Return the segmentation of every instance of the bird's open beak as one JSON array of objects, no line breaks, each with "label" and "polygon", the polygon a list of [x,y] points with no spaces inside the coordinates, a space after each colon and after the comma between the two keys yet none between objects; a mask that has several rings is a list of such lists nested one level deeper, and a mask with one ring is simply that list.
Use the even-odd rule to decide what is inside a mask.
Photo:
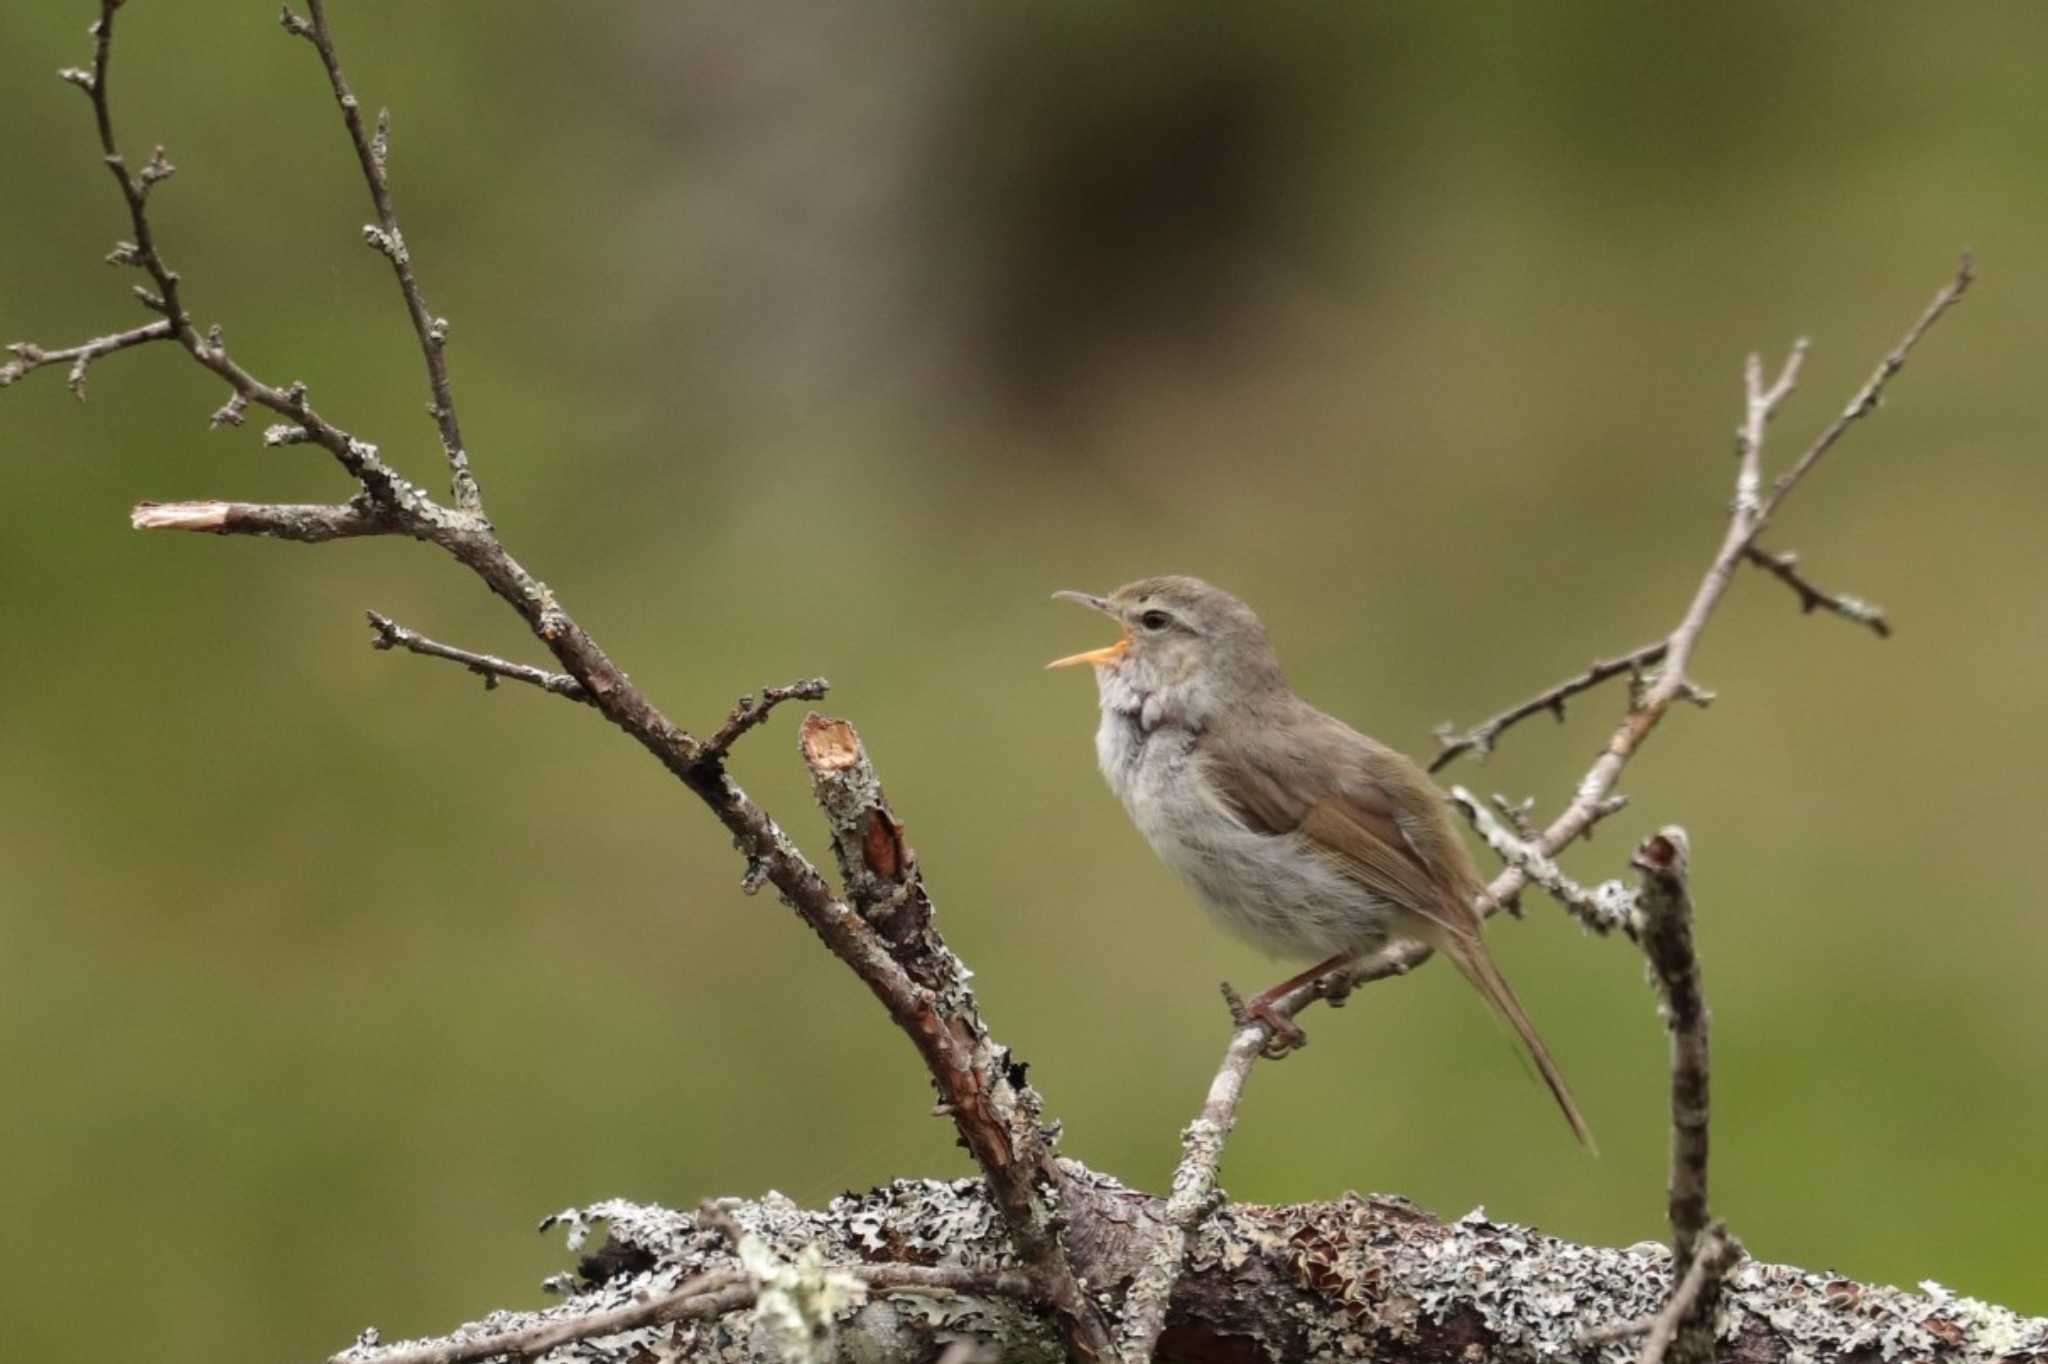
[{"label": "bird's open beak", "polygon": [[[1045,666],[1049,669],[1065,668],[1085,664],[1105,666],[1114,664],[1127,653],[1131,642],[1127,629],[1123,636],[1113,644],[1052,661]],[[1116,614],[1106,598],[1087,593],[1063,590],[1053,593],[1054,598],[1076,602],[1113,616]]]}]

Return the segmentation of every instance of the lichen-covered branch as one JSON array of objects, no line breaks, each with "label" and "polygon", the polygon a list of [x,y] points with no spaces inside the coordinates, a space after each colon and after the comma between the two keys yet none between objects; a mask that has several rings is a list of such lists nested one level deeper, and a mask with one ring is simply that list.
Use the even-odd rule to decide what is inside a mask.
[{"label": "lichen-covered branch", "polygon": [[172,530],[228,535],[250,535],[303,543],[322,543],[337,539],[397,533],[399,526],[385,509],[363,497],[344,504],[269,504],[210,501],[169,503],[141,502],[131,510],[131,527],[140,530]]},{"label": "lichen-covered branch", "polygon": [[[1448,795],[1453,806],[1466,816],[1484,841],[1508,864],[1555,898],[1583,926],[1602,936],[1618,930],[1633,939],[1636,931],[1634,894],[1615,880],[1589,889],[1567,875],[1554,859],[1538,851],[1532,836],[1519,835],[1505,826],[1466,787],[1454,785]],[[1596,813],[1596,820],[1616,812],[1626,804],[1618,797],[1610,797]]]},{"label": "lichen-covered branch", "polygon": [[[1609,1329],[1598,1348],[1582,1342],[1618,1321],[1643,1334],[1674,1297],[1674,1261],[1657,1245],[1610,1249],[1577,1245],[1476,1213],[1445,1223],[1398,1197],[1347,1198],[1281,1208],[1240,1204],[1218,1207],[1192,1226],[1155,1355],[1160,1364],[1291,1364],[1322,1359],[1391,1364],[1552,1364],[1563,1358],[1629,1364],[1637,1342]],[[1734,1364],[1780,1364],[1855,1357],[1876,1364],[1992,1364],[2048,1353],[2048,1323],[1934,1288],[1916,1294],[1747,1260],[1726,1273],[1715,1334],[1718,1357]],[[785,1262],[813,1253],[827,1266],[879,1275],[891,1266],[926,1265],[974,1286],[1012,1257],[1001,1214],[981,1181],[900,1181],[808,1212],[779,1197],[722,1205],[744,1230]],[[727,1237],[692,1214],[612,1202],[563,1216],[575,1240],[602,1222],[602,1244],[559,1281],[567,1300],[543,1313],[501,1313],[439,1341],[385,1347],[394,1352],[597,1319],[599,1314],[659,1300],[689,1279],[738,1267]],[[902,1286],[844,1306],[815,1358],[848,1364],[926,1364],[951,1343],[970,1342],[1006,1364],[1054,1364],[1063,1357],[1057,1338],[1028,1302],[1002,1292]],[[1075,1244],[1076,1266],[1092,1286],[1114,1291],[1143,1273],[1169,1214],[1167,1202],[1063,1161],[1067,1215],[1092,1230]],[[549,1356],[560,1364],[591,1364],[640,1357],[734,1364],[772,1357],[760,1318],[737,1308],[718,1320],[699,1316],[639,1324],[609,1336],[579,1336]],[[339,1358],[353,1364],[387,1359],[379,1346],[359,1345]]]},{"label": "lichen-covered branch", "polygon": [[916,858],[855,729],[847,721],[812,714],[802,724],[800,747],[830,831],[846,895],[862,923],[887,944],[889,959],[905,973],[907,988],[876,989],[878,997],[923,1056],[941,1105],[982,1170],[1020,1256],[1040,1281],[1046,1306],[1061,1320],[1069,1352],[1076,1360],[1114,1360],[1106,1322],[1073,1272],[1064,1240],[1064,1189],[1050,1134],[1041,1121],[1042,1103],[1008,1050],[996,1043],[983,1023],[964,967],[931,926],[933,909]]},{"label": "lichen-covered branch", "polygon": [[1174,1293],[1186,1267],[1190,1237],[1199,1222],[1223,1200],[1217,1178],[1226,1141],[1235,1124],[1237,1107],[1254,1064],[1261,1058],[1268,1040],[1267,1029],[1248,1020],[1237,1027],[1199,1113],[1182,1133],[1182,1154],[1162,1211],[1163,1232],[1141,1261],[1125,1298],[1119,1347],[1126,1364],[1145,1364],[1154,1357]]}]

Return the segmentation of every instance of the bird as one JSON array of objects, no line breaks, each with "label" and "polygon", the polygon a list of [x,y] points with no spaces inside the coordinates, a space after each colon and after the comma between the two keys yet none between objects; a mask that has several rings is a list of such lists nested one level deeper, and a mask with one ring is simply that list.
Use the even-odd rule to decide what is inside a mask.
[{"label": "bird", "polygon": [[1306,1042],[1301,1029],[1273,1008],[1288,993],[1395,941],[1418,942],[1446,957],[1520,1038],[1578,1140],[1592,1150],[1594,1139],[1560,1070],[1483,941],[1478,903],[1486,887],[1439,788],[1415,761],[1311,705],[1291,688],[1260,617],[1238,597],[1197,577],[1170,575],[1142,578],[1105,595],[1063,590],[1053,596],[1104,612],[1122,627],[1115,643],[1050,662],[1049,669],[1091,665],[1098,687],[1097,761],[1108,784],[1157,855],[1187,883],[1221,926],[1277,957],[1316,959],[1315,965],[1249,1000],[1244,1013],[1266,1025],[1280,1053]]}]

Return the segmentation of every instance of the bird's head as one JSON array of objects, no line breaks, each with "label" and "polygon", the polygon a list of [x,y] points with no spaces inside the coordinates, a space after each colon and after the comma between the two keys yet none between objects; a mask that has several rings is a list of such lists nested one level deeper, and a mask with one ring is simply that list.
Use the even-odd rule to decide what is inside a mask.
[{"label": "bird's head", "polygon": [[1145,578],[1126,585],[1105,596],[1073,591],[1059,591],[1053,596],[1099,610],[1118,622],[1122,633],[1114,643],[1050,662],[1049,669],[1092,664],[1104,708],[1147,714],[1147,729],[1160,718],[1198,729],[1218,707],[1246,704],[1286,684],[1262,622],[1246,604],[1225,590],[1196,578],[1176,575]]}]

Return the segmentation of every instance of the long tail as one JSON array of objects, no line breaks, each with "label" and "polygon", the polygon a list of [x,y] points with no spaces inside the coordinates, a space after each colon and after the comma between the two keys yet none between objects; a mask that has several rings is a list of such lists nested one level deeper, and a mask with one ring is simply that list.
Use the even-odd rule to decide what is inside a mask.
[{"label": "long tail", "polygon": [[1481,995],[1518,1034],[1576,1136],[1587,1150],[1597,1155],[1597,1146],[1560,1070],[1481,939],[1442,931],[1430,934],[1432,945],[1449,957]]}]

